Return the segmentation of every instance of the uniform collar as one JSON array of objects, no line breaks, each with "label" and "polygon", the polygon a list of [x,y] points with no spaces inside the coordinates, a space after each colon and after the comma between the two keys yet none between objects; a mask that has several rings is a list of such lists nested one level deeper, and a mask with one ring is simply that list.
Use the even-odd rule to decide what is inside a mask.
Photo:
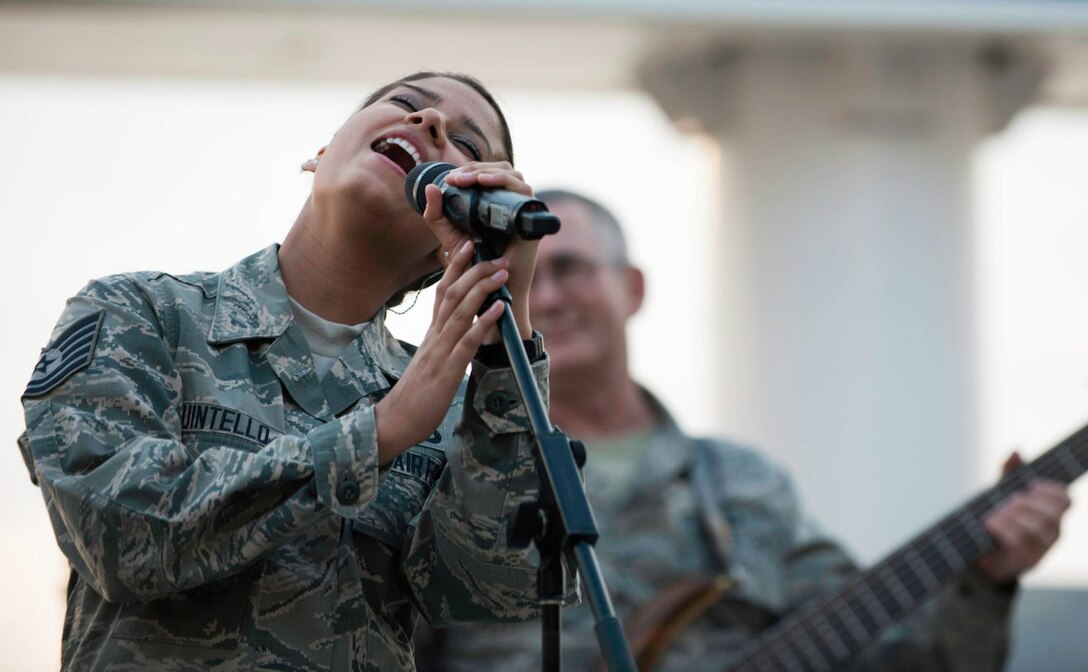
[{"label": "uniform collar", "polygon": [[[209,332],[208,341],[214,345],[254,339],[275,339],[282,335],[294,319],[278,260],[279,244],[274,244],[243,259],[221,274],[218,286],[214,316]],[[354,343],[360,354],[371,356],[379,367],[396,378],[401,376],[411,356],[404,344],[393,338],[384,325],[385,313],[384,308],[370,320]]]},{"label": "uniform collar", "polygon": [[278,244],[274,244],[243,259],[220,275],[216,298],[215,311],[208,337],[209,344],[221,344],[254,339],[274,339],[283,334],[293,320],[292,313],[278,263]]},{"label": "uniform collar", "polygon": [[266,354],[280,378],[303,407],[313,415],[320,417],[335,415],[354,404],[360,397],[388,387],[403,375],[411,356],[408,348],[391,336],[384,324],[385,310],[380,310],[348,347],[322,380],[318,381],[313,369],[311,356],[300,328],[296,325],[278,262],[279,244],[274,244],[240,261],[220,275],[214,313],[208,336],[209,343],[218,345],[250,340],[274,340]]},{"label": "uniform collar", "polygon": [[391,379],[396,380],[401,377],[410,360],[415,348],[399,341],[391,335],[384,325],[385,310],[383,309],[364,327],[362,332],[345,350],[341,357],[350,365],[356,362],[356,355],[365,360],[369,359]]},{"label": "uniform collar", "polygon": [[641,488],[654,489],[677,478],[685,476],[694,465],[697,457],[697,448],[695,440],[685,434],[665,407],[652,393],[640,386],[640,390],[650,404],[657,419],[657,428],[641,459],[640,472],[647,476]]}]

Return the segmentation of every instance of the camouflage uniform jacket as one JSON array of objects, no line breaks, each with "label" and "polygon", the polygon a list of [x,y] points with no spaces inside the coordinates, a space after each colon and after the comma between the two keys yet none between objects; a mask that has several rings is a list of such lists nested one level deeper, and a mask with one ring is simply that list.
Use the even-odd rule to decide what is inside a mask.
[{"label": "camouflage uniform jacket", "polygon": [[[70,301],[23,397],[28,431],[19,440],[33,478],[41,487],[60,547],[72,565],[62,651],[64,670],[411,670],[410,638],[417,611],[433,623],[534,617],[535,573],[524,552],[507,548],[505,528],[517,503],[533,495],[537,485],[521,405],[504,403],[502,416],[485,409],[485,399],[517,393],[510,371],[476,364],[438,431],[384,468],[379,468],[373,407],[407,366],[411,352],[389,335],[379,313],[320,381],[300,328],[294,322],[278,264],[277,246],[271,246],[224,272],[175,276],[140,272],[95,280]],[[547,359],[533,365],[537,378],[546,382]]]},{"label": "camouflage uniform jacket", "polygon": [[[702,441],[686,436],[653,399],[662,420],[639,459],[634,488],[619,495],[605,496],[609,489],[596,487],[592,444],[585,470],[587,489],[601,535],[596,547],[601,567],[619,617],[627,623],[634,612],[661,591],[685,578],[713,573],[716,556],[700,525],[699,505],[689,477],[702,445],[709,448],[710,481],[717,485],[716,497],[730,529],[732,541],[729,573],[735,584],[722,599],[678,637],[655,670],[659,672],[706,672],[726,669],[740,646],[776,619],[822,591],[835,589],[857,570],[855,565],[839,546],[819,534],[803,518],[795,491],[784,473],[755,452],[724,441]],[[986,584],[980,577],[969,575],[926,605],[923,611],[888,632],[849,668],[872,671],[917,670],[971,672],[1001,669],[1006,651],[1011,593]],[[535,623],[450,628],[448,632],[421,627],[417,637],[417,662],[421,671],[491,672],[501,671],[527,672],[540,669],[540,626]],[[586,604],[565,611],[563,632],[564,670],[589,672],[598,658],[592,614]]]}]

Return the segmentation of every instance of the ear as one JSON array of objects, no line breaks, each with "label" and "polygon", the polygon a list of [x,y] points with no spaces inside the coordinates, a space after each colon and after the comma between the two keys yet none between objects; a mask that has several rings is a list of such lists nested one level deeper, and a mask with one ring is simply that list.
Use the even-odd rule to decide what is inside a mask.
[{"label": "ear", "polygon": [[644,300],[645,294],[645,280],[643,272],[638,267],[630,266],[624,270],[624,285],[627,296],[627,302],[626,317],[631,317],[640,310]]},{"label": "ear", "polygon": [[303,162],[300,167],[301,171],[306,172],[316,172],[317,165],[319,160],[325,151],[327,146],[322,146],[316,153],[314,157]]}]

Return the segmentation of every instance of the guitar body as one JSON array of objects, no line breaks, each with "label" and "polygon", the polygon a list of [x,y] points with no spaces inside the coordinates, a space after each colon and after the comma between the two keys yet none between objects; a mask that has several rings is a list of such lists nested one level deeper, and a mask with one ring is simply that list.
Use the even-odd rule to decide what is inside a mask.
[{"label": "guitar body", "polygon": [[[735,583],[727,576],[703,574],[677,581],[662,589],[624,620],[627,639],[639,672],[650,672],[658,668],[666,654],[674,654],[687,648],[692,642],[680,641],[693,637],[698,638],[697,650],[735,652],[741,643],[756,637],[779,619],[776,614],[742,600],[730,600],[727,594]],[[688,651],[672,662],[682,665],[681,669],[697,669],[702,658]],[[707,628],[728,630],[733,635],[713,642],[702,640]],[[606,672],[607,668],[603,660],[598,659],[587,669],[593,672]]]},{"label": "guitar body", "polygon": [[729,577],[705,575],[685,579],[675,583],[660,592],[648,603],[638,610],[626,625],[628,641],[640,672],[648,672],[654,668],[664,653],[678,635],[711,606],[718,601],[731,584]]}]

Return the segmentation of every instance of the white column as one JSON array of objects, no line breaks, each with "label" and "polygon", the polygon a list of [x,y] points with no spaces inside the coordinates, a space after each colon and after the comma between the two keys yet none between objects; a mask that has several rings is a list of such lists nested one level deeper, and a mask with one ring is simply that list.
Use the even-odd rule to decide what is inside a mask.
[{"label": "white column", "polygon": [[956,45],[898,46],[853,37],[819,44],[713,50],[655,61],[643,70],[643,83],[676,121],[694,119],[721,142],[723,159],[720,245],[720,331],[721,431],[754,444],[790,470],[811,513],[867,562],[897,545],[969,495],[970,466],[977,447],[975,303],[971,203],[972,151],[981,136],[1001,126],[1035,88],[1041,70],[1006,53]]}]

